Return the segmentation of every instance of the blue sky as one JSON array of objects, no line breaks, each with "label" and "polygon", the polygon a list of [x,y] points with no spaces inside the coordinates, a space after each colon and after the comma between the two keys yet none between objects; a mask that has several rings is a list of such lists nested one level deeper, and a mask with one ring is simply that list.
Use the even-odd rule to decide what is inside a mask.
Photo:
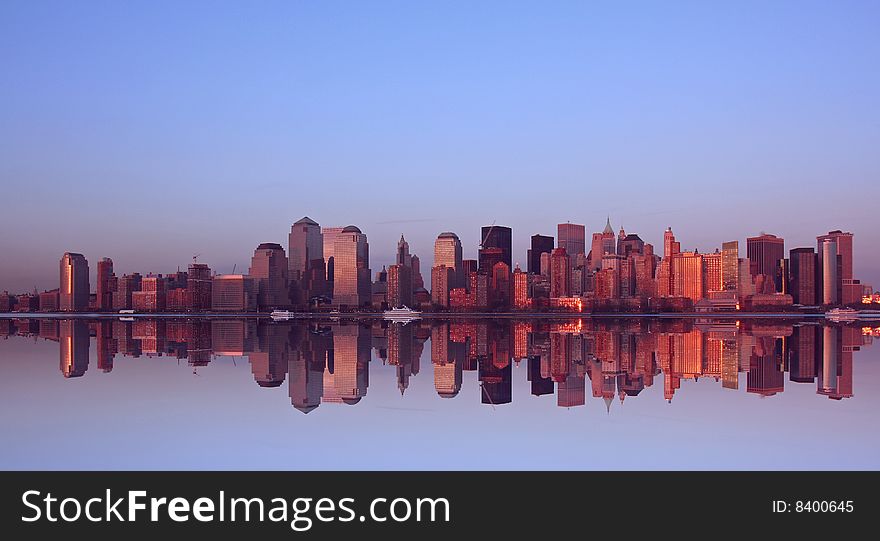
[{"label": "blue sky", "polygon": [[875,185],[880,172],[880,69],[880,4],[873,2],[139,2],[4,2],[0,10],[0,186],[4,203],[0,221],[0,290],[56,287],[58,258],[66,250],[83,252],[91,261],[112,256],[119,272],[169,272],[195,255],[222,273],[246,266],[257,243],[285,241],[291,223],[306,214],[324,225],[357,224],[369,237],[374,269],[390,261],[400,232],[427,263],[436,233],[453,229],[463,240],[466,256],[475,257],[480,225],[493,222],[514,227],[515,259],[524,264],[527,239],[533,233],[555,234],[555,223],[570,220],[600,231],[606,218],[656,245],[671,225],[685,248],[713,249],[724,241],[768,231],[786,238],[786,248],[815,245],[815,236],[836,227],[855,233],[856,277],[880,285]]}]

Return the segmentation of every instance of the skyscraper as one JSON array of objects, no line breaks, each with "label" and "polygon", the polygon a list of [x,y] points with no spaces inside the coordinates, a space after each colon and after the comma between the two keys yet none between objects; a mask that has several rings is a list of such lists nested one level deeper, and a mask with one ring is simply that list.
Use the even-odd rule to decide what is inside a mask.
[{"label": "skyscraper", "polygon": [[213,282],[210,268],[205,264],[195,262],[189,265],[187,275],[187,301],[188,309],[192,311],[205,311],[211,309],[212,301],[212,288]]},{"label": "skyscraper", "polygon": [[722,280],[722,289],[725,291],[736,291],[738,282],[739,257],[738,248],[738,241],[730,241],[722,244],[722,260],[721,264]]},{"label": "skyscraper", "polygon": [[765,280],[771,280],[775,284],[776,292],[781,290],[781,284],[777,283],[777,270],[779,267],[779,260],[784,259],[784,239],[770,234],[763,233],[756,237],[751,237],[747,239],[747,252],[751,270],[753,276],[763,275],[767,277]]},{"label": "skyscraper", "polygon": [[558,248],[565,248],[567,254],[573,260],[579,254],[585,253],[586,246],[585,239],[585,226],[579,224],[566,223],[557,225]]},{"label": "skyscraper", "polygon": [[567,297],[570,293],[570,260],[564,248],[555,248],[551,254],[550,273],[550,294],[551,298]]},{"label": "skyscraper", "polygon": [[[326,281],[333,281],[334,277],[334,254],[336,237],[343,231],[344,227],[323,227],[321,229],[323,244],[323,256],[325,264],[326,276]],[[332,285],[328,285],[328,291],[332,292]]]},{"label": "skyscraper", "polygon": [[696,252],[682,252],[673,257],[672,273],[673,291],[675,296],[689,298],[696,302],[702,299],[704,295],[703,268],[703,256]]},{"label": "skyscraper", "polygon": [[112,310],[113,294],[116,280],[113,271],[113,261],[109,258],[103,258],[98,262],[97,269],[97,310],[106,311]]},{"label": "skyscraper", "polygon": [[830,238],[823,238],[819,244],[819,262],[822,279],[822,294],[821,298],[822,304],[829,305],[838,304],[840,299],[839,294],[839,262],[836,239]]},{"label": "skyscraper", "polygon": [[861,284],[853,278],[853,233],[836,230],[817,237],[819,268],[824,273],[825,265],[823,252],[820,246],[826,241],[831,241],[836,244],[837,258],[837,274],[835,282],[837,301],[841,304],[849,304],[859,302],[861,297]]},{"label": "skyscraper", "polygon": [[463,287],[465,282],[464,277],[462,261],[462,248],[461,243],[457,235],[452,232],[444,232],[437,236],[434,246],[434,258],[433,267],[444,266],[452,270],[452,275],[451,288],[458,287]]},{"label": "skyscraper", "polygon": [[366,235],[356,226],[350,225],[344,228],[336,236],[334,247],[334,269],[333,304],[339,306],[344,305],[354,307],[358,307],[369,303],[371,299],[371,275],[369,267],[369,248]]},{"label": "skyscraper", "polygon": [[411,306],[413,303],[412,269],[405,265],[399,263],[389,266],[387,272],[387,301],[390,308],[405,306]]},{"label": "skyscraper", "polygon": [[536,234],[531,237],[530,249],[528,251],[527,272],[533,274],[541,274],[541,255],[545,253],[549,254],[554,248],[554,237]]},{"label": "skyscraper", "polygon": [[449,307],[449,291],[453,289],[452,285],[454,273],[452,268],[442,265],[432,267],[431,280],[431,290],[432,302],[438,306],[445,307]]},{"label": "skyscraper", "polygon": [[60,311],[84,311],[88,309],[90,292],[88,262],[82,254],[66,252],[60,260],[60,274],[59,307]]},{"label": "skyscraper", "polygon": [[324,237],[318,223],[308,217],[303,217],[292,225],[289,237],[288,255],[289,277],[295,289],[296,301],[300,303],[312,296],[326,293],[326,271],[324,257]]},{"label": "skyscraper", "polygon": [[[513,268],[512,257],[512,230],[508,227],[495,225],[481,227],[481,249],[492,248],[497,248],[501,249],[501,261],[505,262],[509,268]],[[491,273],[491,268],[486,270]]]},{"label": "skyscraper", "polygon": [[277,243],[261,243],[255,250],[248,273],[256,282],[258,309],[264,310],[290,306],[289,292],[288,263],[283,247]]},{"label": "skyscraper", "polygon": [[817,285],[816,281],[817,265],[817,257],[815,251],[811,248],[797,248],[790,251],[791,292],[794,303],[808,306],[816,304],[816,295]]},{"label": "skyscraper", "polygon": [[600,233],[593,233],[592,238],[589,267],[593,270],[598,270],[602,268],[602,257],[607,254],[616,254],[616,240],[614,232],[610,222],[610,217],[608,217],[604,230]]}]

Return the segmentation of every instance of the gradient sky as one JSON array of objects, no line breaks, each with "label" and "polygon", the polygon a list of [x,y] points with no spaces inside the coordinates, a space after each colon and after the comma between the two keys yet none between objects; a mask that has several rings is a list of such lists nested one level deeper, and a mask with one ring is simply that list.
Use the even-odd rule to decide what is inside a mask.
[{"label": "gradient sky", "polygon": [[312,2],[43,2],[6,0],[0,12],[0,291],[57,287],[58,261],[64,250],[83,252],[92,263],[104,255],[114,258],[117,272],[168,272],[188,263],[194,253],[220,273],[245,269],[258,242],[286,242],[290,224],[305,214],[326,226],[356,224],[369,236],[374,270],[389,262],[400,232],[430,266],[432,241],[444,229],[459,232],[467,257],[475,257],[480,225],[493,222],[514,227],[514,260],[523,264],[529,234],[555,234],[555,223],[570,220],[601,231],[606,217],[658,246],[665,226],[672,226],[685,249],[708,250],[764,230],[786,237],[786,248],[815,245],[815,236],[836,227],[855,233],[855,276],[880,287],[880,233],[877,229],[880,123],[880,2]]}]

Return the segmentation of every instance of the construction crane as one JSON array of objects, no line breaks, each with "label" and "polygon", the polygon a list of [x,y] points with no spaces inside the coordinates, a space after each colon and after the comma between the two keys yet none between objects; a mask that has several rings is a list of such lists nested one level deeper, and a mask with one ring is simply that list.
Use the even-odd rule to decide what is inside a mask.
[{"label": "construction crane", "polygon": [[488,230],[486,234],[479,244],[479,249],[483,249],[490,235],[496,224],[496,220],[493,220],[492,224],[490,225]]}]

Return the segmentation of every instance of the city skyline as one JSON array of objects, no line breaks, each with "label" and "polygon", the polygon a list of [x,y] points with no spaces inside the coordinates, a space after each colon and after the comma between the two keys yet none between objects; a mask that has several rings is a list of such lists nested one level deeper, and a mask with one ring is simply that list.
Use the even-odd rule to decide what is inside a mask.
[{"label": "city skyline", "polygon": [[[0,178],[8,201],[0,220],[0,265],[0,289],[23,291],[51,282],[58,256],[66,251],[113,258],[120,272],[168,272],[199,254],[221,273],[247,268],[253,247],[262,242],[285,243],[291,220],[307,214],[327,224],[356,224],[375,240],[372,253],[377,263],[393,260],[393,240],[405,233],[413,253],[428,255],[437,232],[458,231],[467,259],[475,258],[479,227],[495,222],[515,228],[513,253],[525,269],[526,232],[554,235],[557,219],[594,226],[610,214],[615,227],[640,232],[644,241],[660,247],[662,229],[671,224],[689,249],[712,250],[720,238],[742,239],[769,230],[798,246],[811,246],[815,233],[840,228],[856,233],[856,274],[869,283],[880,283],[880,231],[876,229],[874,186],[880,174],[875,142],[880,139],[880,113],[872,98],[880,93],[876,3],[732,2],[712,5],[638,3],[625,6],[560,2],[551,7],[525,3],[344,5],[324,1],[318,5],[268,3],[257,6],[214,5],[209,16],[194,5],[176,7],[173,21],[163,6],[11,4],[0,33],[7,84],[0,85]],[[251,22],[247,33],[238,26],[243,16]]]}]

